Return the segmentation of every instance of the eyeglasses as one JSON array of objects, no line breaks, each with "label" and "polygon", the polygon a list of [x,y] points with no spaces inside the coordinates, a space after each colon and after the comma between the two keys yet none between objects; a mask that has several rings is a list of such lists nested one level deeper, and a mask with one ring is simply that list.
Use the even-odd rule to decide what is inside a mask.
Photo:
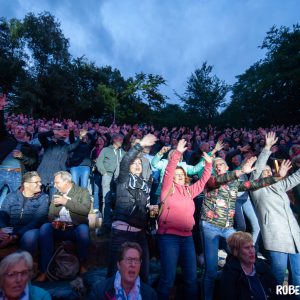
[{"label": "eyeglasses", "polygon": [[178,177],[185,177],[185,175],[183,174],[174,174],[174,178],[175,176]]},{"label": "eyeglasses", "polygon": [[131,265],[133,264],[137,265],[140,265],[142,261],[140,261],[142,260],[138,258],[134,258],[128,257],[123,259],[127,265]]},{"label": "eyeglasses", "polygon": [[28,277],[31,272],[31,270],[23,270],[25,271],[16,272],[12,272],[4,273],[4,274],[7,278],[12,280],[13,279],[17,279],[20,274],[21,278],[25,278]]}]

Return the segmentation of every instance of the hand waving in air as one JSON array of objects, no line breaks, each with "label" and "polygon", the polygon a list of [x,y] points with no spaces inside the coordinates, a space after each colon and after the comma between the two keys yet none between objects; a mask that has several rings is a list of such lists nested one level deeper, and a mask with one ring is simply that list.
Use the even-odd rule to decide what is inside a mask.
[{"label": "hand waving in air", "polygon": [[292,167],[291,161],[287,160],[283,160],[281,164],[279,169],[278,174],[281,178],[285,177],[288,173],[288,172]]},{"label": "hand waving in air", "polygon": [[178,142],[177,149],[178,151],[182,153],[184,153],[187,149],[186,144],[187,144],[186,140],[182,139]]},{"label": "hand waving in air", "polygon": [[255,170],[256,169],[255,166],[253,168],[253,164],[256,162],[257,158],[258,157],[252,157],[248,159],[244,165],[243,165],[241,170],[236,170],[236,174],[238,178],[239,177],[244,174],[248,174]]},{"label": "hand waving in air", "polygon": [[140,145],[143,147],[150,147],[154,145],[157,140],[157,137],[152,134],[148,134],[144,136],[140,142]]},{"label": "hand waving in air", "polygon": [[213,155],[214,155],[219,151],[223,149],[224,145],[222,140],[219,140],[216,144],[214,148],[211,153]]},{"label": "hand waving in air", "polygon": [[161,156],[168,152],[171,148],[172,147],[167,146],[163,146],[159,152],[160,157]]}]

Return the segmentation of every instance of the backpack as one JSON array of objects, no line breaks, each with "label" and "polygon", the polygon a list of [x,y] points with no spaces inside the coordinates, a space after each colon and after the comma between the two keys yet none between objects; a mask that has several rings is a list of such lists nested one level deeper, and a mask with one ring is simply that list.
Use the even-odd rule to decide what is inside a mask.
[{"label": "backpack", "polygon": [[73,242],[67,241],[63,241],[59,246],[52,257],[48,265],[47,270],[47,275],[49,279],[53,281],[62,280],[70,280],[75,278],[78,273],[80,269],[80,265],[79,260],[76,255]]}]

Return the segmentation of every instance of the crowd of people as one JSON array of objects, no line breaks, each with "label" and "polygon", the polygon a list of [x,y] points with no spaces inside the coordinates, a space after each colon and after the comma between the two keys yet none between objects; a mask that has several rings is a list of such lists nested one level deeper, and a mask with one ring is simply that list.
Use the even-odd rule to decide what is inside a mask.
[{"label": "crowd of people", "polygon": [[[300,229],[299,225],[300,205],[300,126],[273,126],[269,128],[245,129],[228,128],[220,130],[209,125],[206,129],[181,127],[159,129],[147,124],[103,126],[96,122],[35,118],[21,114],[3,114],[7,98],[3,95],[0,99],[0,249],[18,245],[23,251],[21,256],[16,256],[17,262],[25,264],[28,277],[33,264],[28,257],[39,255],[39,274],[35,281],[47,281],[47,267],[55,250],[55,241],[71,240],[75,243],[80,264],[80,273],[85,273],[90,241],[88,214],[94,213],[103,218],[102,228],[96,231],[98,236],[109,237],[110,241],[107,281],[94,287],[89,299],[154,299],[168,299],[175,281],[177,265],[180,265],[183,277],[185,299],[200,299],[210,300],[214,298],[216,281],[218,274],[218,251],[221,247],[229,254],[218,287],[221,299],[276,299],[276,285],[282,285],[288,268],[290,285],[300,286]],[[161,273],[156,292],[147,286],[150,256],[147,235],[155,235],[159,251]],[[25,271],[5,271],[3,276],[8,279],[25,277]],[[203,268],[202,287],[197,286],[197,265]],[[257,259],[257,251],[263,253],[267,263]],[[20,294],[33,287],[26,281]],[[0,291],[8,297],[2,280],[0,284]]]}]

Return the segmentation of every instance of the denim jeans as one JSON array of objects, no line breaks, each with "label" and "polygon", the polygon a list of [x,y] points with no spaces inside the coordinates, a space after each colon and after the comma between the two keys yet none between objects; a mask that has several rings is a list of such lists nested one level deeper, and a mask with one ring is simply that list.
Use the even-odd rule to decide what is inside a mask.
[{"label": "denim jeans", "polygon": [[9,192],[9,189],[7,185],[5,185],[0,191],[0,210],[2,205],[2,204],[4,200]]},{"label": "denim jeans", "polygon": [[215,280],[217,276],[218,266],[218,255],[219,241],[220,237],[227,238],[236,231],[231,227],[226,228],[222,228],[205,221],[202,221],[202,226],[203,230],[202,233],[204,253],[205,270],[204,272],[202,284],[203,300],[212,300],[214,292]]},{"label": "denim jeans", "polygon": [[[20,237],[19,244],[21,249],[27,251],[33,256],[36,252],[38,247],[39,233],[39,229],[31,229],[27,231]],[[11,227],[12,225],[10,222],[10,215],[5,212],[0,210],[0,227]]]},{"label": "denim jeans", "polygon": [[100,196],[101,195],[102,187],[101,183],[102,181],[102,177],[100,173],[96,172],[94,173],[93,174],[93,199],[94,197],[93,207],[94,211],[95,209],[99,210],[102,209],[102,204],[100,208],[99,206]]},{"label": "denim jeans", "polygon": [[5,169],[0,169],[0,192],[3,187],[4,189],[0,196],[0,208],[2,204],[2,203],[6,196],[8,192],[8,190],[4,188],[7,186],[9,190],[9,192],[13,192],[17,191],[21,184],[21,172],[9,171],[3,170]]},{"label": "denim jeans", "polygon": [[103,226],[107,228],[111,228],[112,219],[111,221],[112,205],[112,191],[114,182],[113,181],[113,177],[112,177],[108,175],[103,175],[102,178],[102,191],[103,195],[102,206]]},{"label": "denim jeans", "polygon": [[254,244],[256,244],[260,231],[260,229],[257,217],[252,204],[249,196],[247,192],[245,192],[245,193],[237,198],[236,203],[235,215],[236,229],[238,231],[246,231],[246,224],[244,216],[244,213],[250,222],[252,230],[252,233]]},{"label": "denim jeans", "polygon": [[72,167],[70,170],[71,176],[72,174],[72,179],[76,185],[78,185],[84,188],[87,188],[90,171],[90,167],[88,166],[75,166],[77,167]]},{"label": "denim jeans", "polygon": [[[278,285],[283,285],[286,270],[288,267],[289,273],[289,284],[296,286],[300,286],[300,253],[292,254],[274,251],[268,251],[268,254],[270,261],[271,270],[276,280]],[[297,299],[300,299],[299,295]]]},{"label": "denim jeans", "polygon": [[116,273],[117,269],[117,263],[118,253],[121,245],[125,242],[129,241],[138,243],[141,247],[143,251],[141,268],[140,275],[141,279],[144,283],[148,283],[149,269],[149,249],[145,231],[143,230],[138,232],[134,232],[119,230],[113,228],[111,232],[110,248],[109,255],[109,263],[107,273],[107,278],[111,277]]},{"label": "denim jeans", "polygon": [[20,240],[20,247],[21,249],[29,252],[32,256],[36,253],[37,253],[39,238],[39,229],[33,229],[26,231],[22,236]]},{"label": "denim jeans", "polygon": [[68,240],[72,241],[76,243],[76,248],[79,260],[82,262],[86,261],[88,256],[89,246],[90,237],[89,239],[89,227],[85,224],[81,224],[71,229],[65,231],[59,230],[53,228],[51,223],[46,223],[41,226],[40,231],[40,237],[39,241],[41,257],[41,272],[45,273],[51,258],[54,253],[54,240],[64,241]]},{"label": "denim jeans", "polygon": [[159,284],[157,289],[158,299],[160,300],[168,299],[175,280],[176,275],[177,263],[181,266],[184,282],[184,291],[185,295],[184,299],[198,299],[197,272],[196,254],[192,236],[181,236],[169,234],[158,235],[160,253],[161,267],[161,274]]}]

